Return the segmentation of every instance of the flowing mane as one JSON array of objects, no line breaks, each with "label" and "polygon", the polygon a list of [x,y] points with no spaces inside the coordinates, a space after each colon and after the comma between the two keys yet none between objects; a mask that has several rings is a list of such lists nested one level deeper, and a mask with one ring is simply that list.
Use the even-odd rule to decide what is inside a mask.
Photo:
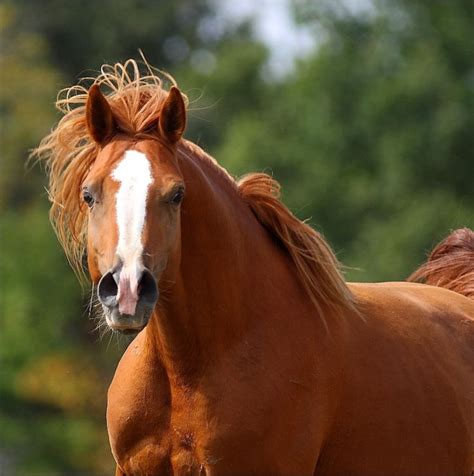
[{"label": "flowing mane", "polygon": [[463,228],[454,231],[434,248],[430,254],[426,263],[409,276],[407,280],[414,282],[421,282],[431,285],[446,288],[470,298],[474,300],[474,232],[468,228]]},{"label": "flowing mane", "polygon": [[280,184],[267,174],[261,173],[251,173],[241,178],[238,183],[239,190],[243,198],[248,204],[259,221],[278,241],[290,255],[296,267],[302,283],[313,304],[322,318],[326,307],[330,308],[337,313],[345,309],[358,313],[353,296],[346,283],[341,272],[341,267],[336,257],[322,235],[294,216],[280,200]]},{"label": "flowing mane", "polygon": [[[145,62],[146,72],[142,73],[136,60],[129,60],[122,64],[104,65],[96,78],[86,78],[78,85],[65,89],[59,93],[56,106],[64,115],[52,132],[46,136],[32,155],[45,162],[49,176],[49,197],[51,201],[50,217],[60,242],[72,267],[80,279],[85,277],[83,265],[86,243],[87,210],[80,196],[81,185],[97,155],[99,147],[90,137],[87,130],[85,112],[88,90],[94,84],[98,84],[105,92],[120,131],[132,136],[143,137],[154,137],[146,130],[158,119],[161,107],[168,93],[163,84],[176,85],[175,80],[171,76],[153,69]],[[355,310],[353,297],[342,276],[337,259],[321,235],[306,224],[297,219],[279,200],[280,184],[267,175],[260,173],[247,175],[237,182],[211,157],[195,144],[182,139],[177,153],[184,158],[196,158],[207,162],[235,187],[263,226],[276,238],[291,257],[297,269],[304,287],[320,315],[324,315],[323,307]]]}]

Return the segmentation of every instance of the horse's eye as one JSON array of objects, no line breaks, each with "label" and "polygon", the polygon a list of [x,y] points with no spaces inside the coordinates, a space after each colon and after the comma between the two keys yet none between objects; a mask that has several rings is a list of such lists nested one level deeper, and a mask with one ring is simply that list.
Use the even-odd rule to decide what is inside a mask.
[{"label": "horse's eye", "polygon": [[89,207],[90,209],[93,205],[94,203],[94,198],[88,189],[84,188],[83,191],[83,198],[86,203]]},{"label": "horse's eye", "polygon": [[175,205],[179,205],[183,199],[184,197],[184,190],[180,189],[179,188],[172,196],[170,202],[171,203]]}]

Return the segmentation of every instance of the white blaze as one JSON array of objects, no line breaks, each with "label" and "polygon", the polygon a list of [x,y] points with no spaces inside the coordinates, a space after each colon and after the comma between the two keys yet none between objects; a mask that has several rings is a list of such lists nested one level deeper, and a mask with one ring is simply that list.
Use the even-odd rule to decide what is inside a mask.
[{"label": "white blaze", "polygon": [[145,221],[148,190],[153,181],[150,164],[145,154],[134,150],[128,150],[111,175],[112,179],[121,183],[116,196],[116,207],[118,231],[117,255],[122,259],[124,269],[133,275],[138,261],[143,252],[142,233]]}]

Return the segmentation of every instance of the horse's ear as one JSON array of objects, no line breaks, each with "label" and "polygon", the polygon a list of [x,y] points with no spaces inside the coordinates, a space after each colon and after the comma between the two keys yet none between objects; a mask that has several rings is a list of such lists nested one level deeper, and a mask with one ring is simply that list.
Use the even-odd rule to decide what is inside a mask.
[{"label": "horse's ear", "polygon": [[110,106],[108,102],[101,92],[99,86],[96,84],[90,88],[88,95],[86,106],[86,122],[89,133],[96,143],[102,144],[108,140],[113,134],[116,128],[115,120]]},{"label": "horse's ear", "polygon": [[176,143],[182,136],[184,132],[186,124],[186,109],[183,97],[182,97],[181,93],[177,87],[173,86],[170,90],[168,96],[163,105],[160,113],[159,122],[159,128],[160,134],[172,143]]}]

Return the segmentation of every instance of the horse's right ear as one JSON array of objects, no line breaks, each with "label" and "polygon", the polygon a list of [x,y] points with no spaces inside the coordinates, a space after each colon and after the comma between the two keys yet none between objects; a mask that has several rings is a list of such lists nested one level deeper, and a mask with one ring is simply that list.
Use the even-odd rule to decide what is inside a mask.
[{"label": "horse's right ear", "polygon": [[179,141],[184,132],[186,124],[186,109],[182,94],[177,87],[172,86],[164,103],[161,110],[159,120],[159,130],[162,136],[173,144]]},{"label": "horse's right ear", "polygon": [[86,107],[86,118],[87,128],[93,140],[99,144],[104,144],[113,134],[116,128],[115,122],[111,108],[108,102],[101,92],[99,86],[96,84],[89,89]]}]

